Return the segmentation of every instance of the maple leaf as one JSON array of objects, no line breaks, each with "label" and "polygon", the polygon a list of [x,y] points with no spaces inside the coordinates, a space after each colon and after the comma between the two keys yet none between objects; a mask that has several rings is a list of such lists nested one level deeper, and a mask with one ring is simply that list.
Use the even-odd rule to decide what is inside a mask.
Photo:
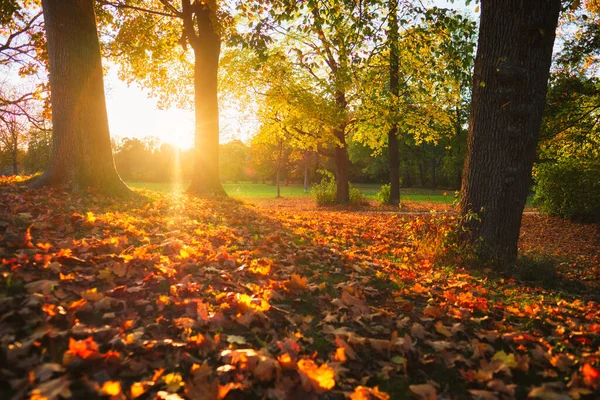
[{"label": "maple leaf", "polygon": [[63,364],[69,364],[73,359],[77,357],[83,359],[87,359],[97,357],[99,357],[98,348],[97,344],[91,336],[83,340],[76,340],[72,338],[69,339],[69,346],[68,351],[65,352],[63,358]]},{"label": "maple leaf", "polygon": [[42,383],[32,390],[30,400],[56,400],[60,398],[66,399],[71,398],[72,394],[69,388],[71,383],[71,381],[65,376],[59,378]]},{"label": "maple leaf", "polygon": [[297,365],[304,388],[308,391],[312,390],[319,394],[331,389],[335,386],[335,382],[334,378],[335,374],[334,370],[326,364],[324,364],[319,367],[311,360],[304,359],[299,361]]}]

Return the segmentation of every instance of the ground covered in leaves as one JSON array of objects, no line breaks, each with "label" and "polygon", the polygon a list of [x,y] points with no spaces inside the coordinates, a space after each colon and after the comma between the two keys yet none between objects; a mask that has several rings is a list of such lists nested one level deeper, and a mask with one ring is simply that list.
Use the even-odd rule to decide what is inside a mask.
[{"label": "ground covered in leaves", "polygon": [[384,213],[268,209],[230,200],[213,201],[141,191],[146,198],[120,203],[95,196],[79,197],[56,191],[32,191],[5,181],[0,190],[0,399],[136,398],[143,399],[378,399],[427,399],[598,398],[600,381],[599,228],[533,215],[525,217],[521,246],[528,257],[520,266],[538,282],[496,274],[483,266],[467,269],[459,250],[444,256],[453,217],[402,216]]}]

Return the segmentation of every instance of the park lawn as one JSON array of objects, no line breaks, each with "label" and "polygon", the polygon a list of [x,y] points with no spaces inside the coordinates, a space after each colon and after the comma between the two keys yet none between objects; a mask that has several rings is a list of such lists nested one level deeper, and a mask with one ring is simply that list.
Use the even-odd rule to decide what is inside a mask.
[{"label": "park lawn", "polygon": [[[228,195],[234,198],[245,199],[263,199],[276,197],[277,191],[276,186],[268,184],[256,183],[228,183],[222,184]],[[446,190],[411,188],[401,188],[401,197],[403,201],[436,203],[443,204],[452,204],[455,202],[454,191]],[[130,187],[170,193],[179,193],[185,190],[188,183],[177,184],[169,183],[143,182],[126,182]],[[310,188],[308,193],[304,193],[303,185],[281,185],[281,196],[291,198],[310,198]],[[377,194],[381,188],[381,184],[356,184],[352,186],[359,189],[368,200],[375,200]]]},{"label": "park lawn", "polygon": [[60,191],[31,191],[8,180],[0,183],[0,321],[0,356],[5,367],[0,376],[1,398],[65,398],[132,397],[169,399],[190,398],[252,398],[353,399],[516,398],[593,398],[600,384],[599,234],[596,227],[537,215],[525,215],[520,248],[531,260],[522,262],[523,276],[502,275],[484,267],[473,270],[465,260],[471,253],[446,247],[454,217],[401,217],[391,214],[263,209],[232,199],[213,201],[140,189],[140,197],[126,201],[70,194]]}]

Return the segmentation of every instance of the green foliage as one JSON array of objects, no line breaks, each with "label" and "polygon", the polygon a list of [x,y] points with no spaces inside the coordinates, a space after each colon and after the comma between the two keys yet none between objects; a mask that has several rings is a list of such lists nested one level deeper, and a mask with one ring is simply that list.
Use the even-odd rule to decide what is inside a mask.
[{"label": "green foliage", "polygon": [[52,135],[51,131],[35,130],[36,129],[29,131],[28,138],[27,151],[23,159],[23,166],[26,173],[31,174],[43,171],[49,164],[52,148]]},{"label": "green foliage", "polygon": [[376,194],[376,198],[379,202],[383,204],[387,204],[389,201],[391,191],[391,187],[390,184],[385,184],[381,186],[381,190]]},{"label": "green foliage", "polygon": [[[324,170],[317,171],[324,176],[321,182],[313,185],[311,193],[318,205],[335,204],[337,201],[337,186],[334,175],[330,171]],[[350,185],[350,203],[353,204],[359,203],[364,200],[364,196],[359,189],[355,188]]]},{"label": "green foliage", "polygon": [[331,204],[335,203],[337,198],[336,193],[337,188],[334,176],[330,171],[322,170],[318,172],[324,175],[324,176],[321,182],[313,185],[311,192],[317,203],[321,205],[326,204]]},{"label": "green foliage", "polygon": [[578,220],[600,220],[600,163],[586,163],[571,161],[563,162],[542,164],[537,166],[535,175],[536,183],[536,191],[534,202],[544,211],[551,215],[556,215],[566,218]]}]

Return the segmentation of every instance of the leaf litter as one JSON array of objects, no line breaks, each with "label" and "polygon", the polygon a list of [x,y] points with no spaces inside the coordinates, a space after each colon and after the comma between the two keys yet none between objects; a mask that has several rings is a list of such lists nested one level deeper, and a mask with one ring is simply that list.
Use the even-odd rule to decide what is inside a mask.
[{"label": "leaf litter", "polygon": [[[3,399],[133,398],[148,399],[230,399],[253,398],[286,399],[378,399],[401,398],[433,399],[596,398],[600,383],[600,309],[596,297],[520,282],[512,278],[468,269],[459,262],[440,264],[423,252],[417,238],[425,217],[267,209],[232,200],[208,200],[143,191],[146,201],[119,202],[96,196],[76,197],[60,191],[35,192],[6,181],[0,188],[0,322],[0,393]],[[598,254],[589,243],[597,238],[594,226],[572,225],[527,215],[521,248],[543,250],[537,229],[551,227],[556,235],[572,236],[560,267],[566,280],[574,270],[578,277],[587,271],[590,283],[597,282]],[[554,240],[550,252],[559,253]]]}]

